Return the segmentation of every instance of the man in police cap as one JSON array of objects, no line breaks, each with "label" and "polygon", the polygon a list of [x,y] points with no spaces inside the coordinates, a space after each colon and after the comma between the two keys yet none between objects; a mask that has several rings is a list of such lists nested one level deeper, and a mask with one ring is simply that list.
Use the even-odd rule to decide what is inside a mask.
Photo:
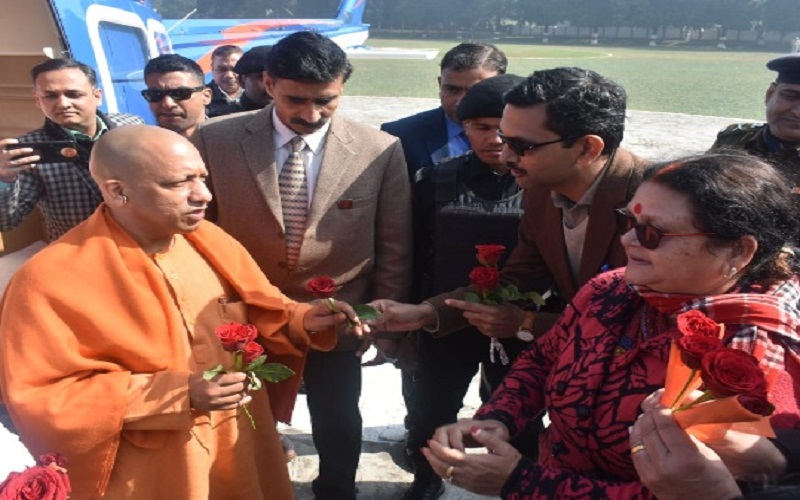
[{"label": "man in police cap", "polygon": [[[470,150],[466,153],[417,170],[414,188],[414,265],[413,300],[419,302],[462,285],[472,269],[477,265],[475,245],[496,244],[512,249],[517,244],[517,231],[522,213],[523,190],[515,181],[508,164],[501,157],[503,145],[498,135],[504,105],[503,94],[526,79],[518,75],[504,74],[479,81],[468,90],[458,106],[457,113],[470,144]],[[402,500],[433,500],[445,492],[442,480],[433,470],[421,451],[438,427],[456,421],[469,385],[476,372],[481,369],[481,397],[486,400],[508,371],[509,365],[489,355],[490,339],[472,326],[439,338],[424,329],[418,332],[418,368],[415,373],[415,388],[411,394],[413,411],[409,411],[407,451],[415,467],[414,481]],[[515,338],[501,340],[502,351],[512,359],[528,344]],[[529,441],[535,449],[537,441],[534,435]]]},{"label": "man in police cap", "polygon": [[272,46],[259,46],[251,49],[244,53],[235,66],[234,70],[238,75],[240,84],[244,90],[239,103],[242,111],[249,111],[261,109],[268,105],[272,100],[271,96],[267,93],[264,81],[264,73],[268,56],[271,50]]},{"label": "man in police cap", "polygon": [[794,53],[771,60],[767,64],[768,69],[778,72],[775,81],[768,87],[765,98],[766,112],[766,123],[741,123],[730,125],[719,133],[710,151],[726,149],[740,149],[773,162],[793,180],[795,186],[800,185],[800,53]]}]

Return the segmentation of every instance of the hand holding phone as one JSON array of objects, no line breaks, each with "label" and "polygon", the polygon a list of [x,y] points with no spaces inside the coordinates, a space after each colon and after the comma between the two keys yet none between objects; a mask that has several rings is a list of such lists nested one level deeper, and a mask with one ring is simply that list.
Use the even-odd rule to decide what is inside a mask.
[{"label": "hand holding phone", "polygon": [[35,162],[39,160],[39,156],[33,156],[33,149],[18,146],[19,143],[17,139],[9,138],[0,140],[0,181],[9,183],[14,182],[21,171],[26,170],[35,166]]},{"label": "hand holding phone", "polygon": [[78,151],[74,142],[67,140],[62,140],[58,141],[47,141],[18,143],[12,143],[5,146],[5,150],[12,151],[19,149],[32,150],[31,154],[39,157],[37,163],[67,163],[76,162],[78,155]]},{"label": "hand holding phone", "polygon": [[77,160],[78,152],[73,141],[46,141],[22,143],[15,139],[8,138],[0,141],[0,180],[7,182],[13,182],[20,172],[34,167],[38,163],[70,163]]}]

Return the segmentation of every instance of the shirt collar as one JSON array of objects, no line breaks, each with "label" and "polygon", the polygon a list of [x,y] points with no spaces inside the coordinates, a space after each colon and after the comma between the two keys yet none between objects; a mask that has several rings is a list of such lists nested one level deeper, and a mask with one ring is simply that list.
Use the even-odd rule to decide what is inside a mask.
[{"label": "shirt collar", "polygon": [[104,121],[98,116],[96,118],[96,133],[94,137],[91,137],[79,131],[62,127],[61,127],[63,131],[67,133],[73,140],[77,141],[90,142],[94,142],[100,138],[104,133],[108,131],[108,128]]},{"label": "shirt collar", "polygon": [[601,182],[609,168],[609,166],[613,160],[616,150],[614,150],[609,156],[609,157],[602,169],[593,182],[577,203],[562,195],[555,192],[551,192],[552,199],[555,206],[566,210],[570,210],[576,207],[590,207]]},{"label": "shirt collar", "polygon": [[464,132],[463,126],[461,124],[454,121],[445,113],[445,120],[447,131],[448,144],[456,137]]},{"label": "shirt collar", "polygon": [[[288,143],[298,134],[282,123],[278,116],[273,106],[272,115],[273,126],[278,138],[276,147],[284,147]],[[317,156],[322,148],[324,139],[330,127],[330,119],[324,126],[311,134],[305,135],[301,135],[309,149]]]}]

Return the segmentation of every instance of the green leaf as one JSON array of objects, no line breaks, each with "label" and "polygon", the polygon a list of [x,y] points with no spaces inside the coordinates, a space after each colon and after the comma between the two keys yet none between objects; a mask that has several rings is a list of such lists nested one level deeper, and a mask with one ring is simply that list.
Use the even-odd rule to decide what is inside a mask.
[{"label": "green leaf", "polygon": [[545,305],[545,300],[541,295],[536,292],[528,292],[526,295],[528,299],[538,306],[542,306]]},{"label": "green leaf", "polygon": [[266,363],[253,371],[258,378],[271,382],[276,383],[293,376],[295,372],[283,364],[277,363]]},{"label": "green leaf", "polygon": [[514,291],[509,289],[511,287],[503,287],[497,290],[497,294],[502,302],[506,302],[511,301],[516,299]]},{"label": "green leaf", "polygon": [[363,321],[369,321],[377,318],[381,315],[378,310],[371,306],[366,304],[360,304],[352,306],[356,313],[359,318]]},{"label": "green leaf", "polygon": [[204,371],[203,378],[206,382],[218,375],[225,373],[225,370],[221,364],[213,368]]},{"label": "green leaf", "polygon": [[464,300],[468,302],[476,303],[480,303],[481,301],[480,297],[477,294],[473,292],[466,292],[464,296]]},{"label": "green leaf", "polygon": [[244,369],[247,371],[253,370],[262,365],[266,362],[267,357],[266,355],[262,355],[257,358],[249,363],[247,367]]}]

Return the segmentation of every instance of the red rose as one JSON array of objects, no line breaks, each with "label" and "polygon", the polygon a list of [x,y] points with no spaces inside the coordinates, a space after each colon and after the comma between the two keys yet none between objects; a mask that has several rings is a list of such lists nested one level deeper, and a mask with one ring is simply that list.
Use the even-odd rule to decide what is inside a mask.
[{"label": "red rose", "polygon": [[306,285],[306,289],[320,299],[325,299],[333,297],[336,290],[336,286],[334,281],[332,278],[325,276],[319,276],[308,281]]},{"label": "red rose", "polygon": [[722,348],[722,341],[718,338],[695,335],[688,335],[675,340],[677,346],[680,351],[683,362],[690,368],[694,370],[700,369],[701,365],[701,360],[706,353]]},{"label": "red rose", "polygon": [[69,496],[71,489],[70,481],[66,473],[50,466],[33,466],[20,473],[12,472],[4,482],[0,483],[0,500],[66,500]]},{"label": "red rose", "polygon": [[677,320],[678,330],[685,335],[692,335],[719,338],[721,325],[708,318],[704,313],[696,310],[692,310],[678,315]]},{"label": "red rose", "polygon": [[224,349],[229,352],[235,352],[243,350],[248,343],[256,339],[258,335],[257,329],[253,324],[229,323],[217,327],[215,333],[221,342]]},{"label": "red rose", "polygon": [[775,408],[767,399],[765,395],[741,395],[737,397],[738,401],[744,408],[752,413],[763,416],[770,416],[774,412]]},{"label": "red rose", "polygon": [[242,357],[244,364],[247,365],[252,362],[256,359],[264,354],[264,349],[258,342],[251,341],[245,346],[243,350]]},{"label": "red rose", "polygon": [[473,286],[481,293],[494,290],[499,284],[499,272],[496,268],[480,266],[475,268],[469,273],[469,278]]},{"label": "red rose", "polygon": [[477,260],[485,266],[493,266],[497,264],[502,257],[506,249],[504,245],[491,244],[489,245],[476,245],[477,253]]},{"label": "red rose", "polygon": [[766,393],[766,381],[763,373],[755,357],[743,351],[729,348],[723,348],[708,353],[703,356],[701,368],[701,376],[706,388],[717,398],[744,394],[757,395]]}]

